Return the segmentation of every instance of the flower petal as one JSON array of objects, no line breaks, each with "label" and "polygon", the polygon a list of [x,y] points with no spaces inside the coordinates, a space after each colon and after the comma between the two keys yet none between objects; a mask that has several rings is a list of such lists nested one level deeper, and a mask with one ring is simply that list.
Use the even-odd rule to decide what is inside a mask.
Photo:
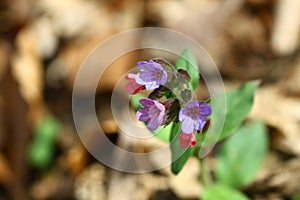
[{"label": "flower petal", "polygon": [[142,98],[144,99],[140,99],[139,102],[145,107],[149,107],[154,105],[154,101],[152,99],[146,98]]},{"label": "flower petal", "polygon": [[165,111],[165,106],[159,102],[148,98],[144,98],[140,100],[140,103],[145,107],[139,109],[136,114],[137,119],[141,121],[147,122],[147,126],[150,130],[154,130],[158,128],[162,123],[164,119]]},{"label": "flower petal", "polygon": [[190,139],[190,147],[194,147],[195,146],[197,141],[194,133],[190,134],[192,135]]},{"label": "flower petal", "polygon": [[161,80],[160,80],[156,83],[160,85],[165,85],[167,81],[167,73],[164,69],[164,71],[162,71],[162,75]]},{"label": "flower petal", "polygon": [[191,133],[193,132],[195,127],[194,126],[194,120],[191,119],[193,118],[187,117],[185,118],[184,118],[183,122],[182,120],[181,130],[186,133]]},{"label": "flower petal", "polygon": [[182,131],[179,137],[180,146],[183,148],[185,148],[189,146],[190,142],[189,135],[191,134],[186,134],[183,132]]},{"label": "flower petal", "polygon": [[179,113],[179,117],[178,115],[179,119],[179,121],[183,121],[184,120],[186,116],[185,113],[186,113],[184,108],[182,108]]},{"label": "flower petal", "polygon": [[157,75],[162,74],[162,72],[161,71],[151,70],[144,70],[146,71],[141,71],[139,74],[140,79],[141,79],[146,82],[154,82],[162,80],[160,79],[162,78]]},{"label": "flower petal", "polygon": [[189,103],[185,106],[185,109],[189,110],[187,109],[193,109],[199,106],[199,101],[195,100],[196,101],[193,101]]},{"label": "flower petal", "polygon": [[148,130],[153,130],[157,129],[162,123],[163,121],[162,119],[164,118],[158,117],[154,118],[150,118],[150,120],[148,122],[147,127],[150,129]]},{"label": "flower petal", "polygon": [[138,61],[136,65],[138,66],[143,65],[149,63],[146,61],[139,61],[139,63]]},{"label": "flower petal", "polygon": [[203,103],[199,102],[199,107],[200,115],[203,116],[207,116],[211,115],[212,111],[211,106],[209,104],[205,103]]},{"label": "flower petal", "polygon": [[157,71],[161,71],[164,70],[158,63],[152,62],[147,62],[143,63],[139,63],[138,67],[141,71],[150,72],[148,73],[153,73]]},{"label": "flower petal", "polygon": [[136,77],[136,81],[138,84],[145,85],[146,89],[149,90],[155,89],[159,87],[159,85],[164,85],[167,81],[167,73],[165,69],[159,64],[152,60],[148,61],[150,62],[142,61],[137,63],[137,65],[140,70]]},{"label": "flower petal", "polygon": [[137,75],[133,74],[130,73],[126,75],[125,79],[129,80],[128,81],[128,82],[125,87],[128,92],[132,94],[136,94],[137,93],[141,90],[145,88],[145,86],[137,83],[135,79],[137,77],[135,76]]},{"label": "flower petal", "polygon": [[140,78],[140,73],[138,73],[136,77],[136,81],[138,84],[145,85],[146,90],[152,90],[157,88],[160,86],[155,82],[149,82],[145,81]]},{"label": "flower petal", "polygon": [[140,73],[137,74],[135,79],[137,83],[143,85],[145,85],[149,82],[146,82],[140,78]]},{"label": "flower petal", "polygon": [[155,82],[151,82],[149,84],[148,82],[145,86],[147,91],[148,90],[152,90],[157,88],[160,86]]},{"label": "flower petal", "polygon": [[184,148],[189,147],[187,146],[194,147],[196,144],[196,138],[194,134],[193,133],[191,134],[187,134],[183,132],[182,131],[179,137],[179,142],[181,147]]},{"label": "flower petal", "polygon": [[196,130],[201,131],[205,125],[206,123],[206,119],[204,117],[200,116],[198,121],[196,122],[195,127]]},{"label": "flower petal", "polygon": [[150,119],[149,113],[149,109],[145,108],[140,108],[136,113],[136,118],[140,121],[146,122],[147,121]]},{"label": "flower petal", "polygon": [[149,109],[149,113],[150,119],[148,122],[147,126],[150,130],[154,130],[158,128],[162,123],[164,118],[165,112],[165,107],[160,103],[156,101],[154,101],[155,106],[153,106]]},{"label": "flower petal", "polygon": [[155,106],[160,110],[163,111],[165,111],[165,106],[161,103],[157,101],[154,101]]}]

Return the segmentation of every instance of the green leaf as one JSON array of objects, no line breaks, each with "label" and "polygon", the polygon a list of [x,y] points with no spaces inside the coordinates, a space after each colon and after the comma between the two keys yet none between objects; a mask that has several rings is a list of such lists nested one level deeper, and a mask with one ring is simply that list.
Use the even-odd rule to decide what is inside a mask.
[{"label": "green leaf", "polygon": [[33,166],[39,169],[44,169],[48,167],[52,161],[54,157],[55,151],[55,141],[59,133],[59,130],[61,126],[60,123],[55,117],[51,116],[48,116],[44,118],[39,122],[38,122],[34,128],[34,132],[33,139],[29,145],[28,154],[29,163]]},{"label": "green leaf", "polygon": [[248,184],[254,179],[257,172],[261,166],[267,154],[268,144],[268,140],[266,132],[266,128],[262,122],[252,122],[248,123],[237,130],[229,139],[225,141],[217,155],[216,166],[216,174],[217,180],[221,183],[233,186],[238,187],[244,186]]},{"label": "green leaf", "polygon": [[134,109],[137,110],[139,110],[137,109],[144,107],[140,104],[139,100],[143,98],[147,98],[143,95],[141,94],[134,94],[136,95],[132,95],[130,99],[130,102]]},{"label": "green leaf", "polygon": [[170,137],[173,125],[173,122],[171,123],[165,127],[158,128],[157,130],[152,131],[154,135],[158,138],[163,141],[168,142],[170,141]]},{"label": "green leaf", "polygon": [[191,78],[190,83],[191,89],[192,87],[194,91],[197,88],[199,80],[199,71],[198,67],[197,62],[191,51],[188,49],[184,49],[181,54],[180,57],[177,62],[175,67],[178,71],[178,69],[183,69],[187,71]]},{"label": "green leaf", "polygon": [[218,185],[208,186],[210,187],[205,187],[202,193],[201,198],[203,200],[249,200],[249,198],[239,191],[229,186],[221,185],[216,184]]},{"label": "green leaf", "polygon": [[172,160],[171,169],[174,174],[178,174],[180,172],[190,156],[192,155],[195,149],[196,148],[192,148],[188,147],[185,149],[182,148],[179,143],[179,136],[181,132],[180,127],[181,124],[179,123],[173,123],[171,134],[171,142],[170,144],[172,156]]},{"label": "green leaf", "polygon": [[254,95],[258,84],[255,80],[251,82],[247,82],[239,88],[234,90],[229,91],[224,94],[219,95],[212,98],[210,103],[212,108],[211,122],[211,126],[207,133],[201,135],[200,141],[203,141],[202,146],[209,144],[215,143],[231,135],[241,124],[245,119],[249,113],[253,105]]},{"label": "green leaf", "polygon": [[296,195],[298,196],[293,197],[293,200],[300,200],[300,194]]},{"label": "green leaf", "polygon": [[55,149],[53,144],[52,143],[48,144],[46,143],[42,143],[38,141],[36,141],[30,145],[29,148],[28,155],[29,163],[33,166],[41,170],[44,169],[45,169],[49,166],[52,161],[54,157]]},{"label": "green leaf", "polygon": [[51,142],[55,140],[59,132],[60,126],[61,126],[59,121],[55,118],[52,116],[47,116],[38,123],[34,129],[34,131],[35,139],[40,141],[42,140],[46,142]]}]

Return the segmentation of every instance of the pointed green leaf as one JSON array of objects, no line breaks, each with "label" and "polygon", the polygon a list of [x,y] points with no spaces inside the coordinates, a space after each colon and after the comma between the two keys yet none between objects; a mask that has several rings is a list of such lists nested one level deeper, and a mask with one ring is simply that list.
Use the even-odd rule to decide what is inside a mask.
[{"label": "pointed green leaf", "polygon": [[56,138],[59,132],[60,126],[61,126],[59,121],[53,116],[48,116],[38,122],[34,128],[34,136],[36,140],[45,142],[46,143],[52,143]]},{"label": "pointed green leaf", "polygon": [[268,140],[266,132],[266,128],[262,122],[252,122],[243,126],[236,131],[229,139],[225,141],[220,150],[217,156],[216,165],[216,176],[219,182],[225,184],[230,185],[236,187],[244,186],[250,183],[254,179],[257,172],[261,166],[266,156],[268,147]]},{"label": "pointed green leaf", "polygon": [[54,144],[50,143],[51,144],[44,143],[38,142],[40,141],[35,141],[29,145],[28,154],[27,154],[29,162],[32,166],[38,169],[42,170],[46,169],[50,165],[54,158],[55,152],[55,148]]},{"label": "pointed green leaf", "polygon": [[247,82],[239,88],[234,90],[229,91],[224,94],[219,95],[212,98],[210,103],[212,108],[211,122],[211,126],[207,134],[202,134],[200,140],[206,142],[201,145],[211,144],[221,140],[231,135],[241,124],[245,119],[249,113],[252,107],[254,99],[255,92],[258,84],[255,80],[251,82]]},{"label": "pointed green leaf", "polygon": [[139,99],[145,98],[145,96],[141,94],[134,94],[136,95],[132,95],[130,99],[130,102],[134,109],[137,110],[140,108],[142,108],[142,106],[139,101],[141,100]]},{"label": "pointed green leaf", "polygon": [[179,136],[181,131],[180,128],[181,123],[173,123],[173,125],[171,133],[171,142],[170,144],[172,156],[172,160],[171,169],[174,174],[178,174],[180,172],[190,156],[192,155],[195,149],[196,148],[192,148],[188,147],[185,149],[182,148],[179,143]]},{"label": "pointed green leaf", "polygon": [[169,142],[170,141],[170,137],[173,125],[173,122],[171,123],[165,127],[158,128],[157,130],[152,131],[155,136],[161,140],[165,142]]},{"label": "pointed green leaf", "polygon": [[197,62],[191,51],[188,49],[184,49],[181,54],[180,57],[177,62],[175,67],[178,71],[178,69],[183,69],[187,71],[191,78],[190,83],[191,89],[192,87],[194,91],[197,88],[199,80],[199,71],[198,67]]},{"label": "pointed green leaf", "polygon": [[204,200],[249,200],[249,198],[244,195],[244,194],[232,187],[224,185],[212,185],[214,186],[205,187],[201,195],[201,199]]},{"label": "pointed green leaf", "polygon": [[34,132],[33,139],[30,143],[28,149],[28,155],[29,163],[33,166],[39,169],[44,169],[48,167],[52,161],[54,157],[55,151],[55,143],[57,136],[58,136],[61,125],[58,119],[57,119],[53,116],[47,116],[44,118],[39,122],[38,122],[34,128]]},{"label": "pointed green leaf", "polygon": [[296,195],[298,196],[293,197],[293,200],[300,200],[300,194]]}]

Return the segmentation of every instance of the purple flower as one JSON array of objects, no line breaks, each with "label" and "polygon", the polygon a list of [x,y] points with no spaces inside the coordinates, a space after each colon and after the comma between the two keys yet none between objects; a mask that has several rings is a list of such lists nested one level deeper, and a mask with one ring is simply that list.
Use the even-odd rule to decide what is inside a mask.
[{"label": "purple flower", "polygon": [[165,69],[159,64],[152,60],[148,61],[150,62],[142,61],[137,63],[137,65],[140,70],[136,77],[136,82],[141,85],[145,85],[146,89],[149,90],[155,89],[159,87],[159,85],[163,85],[166,84],[167,80],[167,73]]},{"label": "purple flower", "polygon": [[212,111],[210,105],[206,103],[202,103],[198,101],[193,101],[189,103],[186,106],[180,110],[179,115],[179,120],[182,121],[181,129],[184,133],[189,134],[193,133],[195,129],[196,130],[201,131],[203,128],[206,122],[206,117],[210,115]]},{"label": "purple flower", "polygon": [[180,146],[183,148],[189,147],[187,146],[194,147],[196,144],[196,138],[194,134],[195,133],[187,134],[183,132],[182,131],[179,137]]},{"label": "purple flower", "polygon": [[128,73],[130,74],[127,74],[125,78],[127,78],[125,79],[129,81],[128,82],[126,86],[125,87],[128,92],[132,94],[136,94],[137,93],[141,90],[145,88],[145,86],[143,85],[138,84],[135,79],[136,77],[136,75],[134,74]]},{"label": "purple flower", "polygon": [[150,130],[154,130],[158,128],[163,122],[164,117],[165,113],[165,106],[159,102],[148,98],[143,98],[145,99],[141,99],[140,102],[144,107],[139,109],[136,114],[136,118],[141,121],[146,122],[147,122],[147,126],[149,129]]}]

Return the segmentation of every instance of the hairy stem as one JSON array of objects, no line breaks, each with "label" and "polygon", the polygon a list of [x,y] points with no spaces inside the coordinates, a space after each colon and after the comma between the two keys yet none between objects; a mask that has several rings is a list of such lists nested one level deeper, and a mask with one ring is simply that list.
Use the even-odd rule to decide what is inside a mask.
[{"label": "hairy stem", "polygon": [[206,167],[205,160],[203,159],[199,159],[200,167],[201,167],[200,176],[201,181],[203,185],[204,186],[208,186],[212,184],[212,179],[210,174]]}]

